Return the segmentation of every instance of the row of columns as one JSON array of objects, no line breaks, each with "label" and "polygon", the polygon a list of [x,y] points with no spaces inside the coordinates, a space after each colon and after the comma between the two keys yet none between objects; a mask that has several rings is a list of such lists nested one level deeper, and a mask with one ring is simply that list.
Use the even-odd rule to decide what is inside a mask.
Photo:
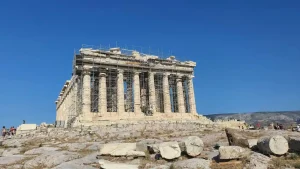
[{"label": "row of columns", "polygon": [[[83,106],[82,110],[83,114],[90,113],[91,99],[90,101],[91,96],[91,92],[90,81],[91,81],[90,72],[84,70],[83,75]],[[117,111],[122,114],[125,110],[124,105],[124,80],[123,76],[124,70],[118,70],[117,81]],[[99,84],[99,112],[107,112],[106,75],[105,73],[99,73]],[[134,72],[133,82],[134,84],[134,112],[137,114],[141,113],[141,109],[140,107],[141,103],[140,96],[140,87],[139,72]],[[171,113],[171,107],[168,77],[169,73],[163,73],[163,93],[164,109],[164,113]],[[149,72],[148,78],[149,92],[149,103],[151,107],[154,115],[156,112],[156,104],[155,91],[154,72]],[[178,76],[176,80],[177,87],[178,109],[179,113],[185,113],[185,108],[183,90],[182,81],[182,77]],[[190,113],[196,114],[196,109],[194,93],[193,82],[191,76],[188,79],[188,101],[190,109]]]}]

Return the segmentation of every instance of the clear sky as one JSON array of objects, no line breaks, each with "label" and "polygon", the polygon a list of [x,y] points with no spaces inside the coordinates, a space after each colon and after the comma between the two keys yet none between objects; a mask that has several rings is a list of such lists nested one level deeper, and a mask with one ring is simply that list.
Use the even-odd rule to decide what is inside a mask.
[{"label": "clear sky", "polygon": [[300,110],[300,0],[215,0],[209,1],[195,0],[171,1],[157,0],[146,1],[136,0],[128,1],[74,0],[70,1],[62,0],[50,0],[46,1],[34,0],[7,0],[0,3],[0,70],[1,74],[0,83],[0,125],[19,125],[24,118],[27,123],[40,123],[44,121],[50,123],[55,121],[55,101],[65,81],[71,77],[71,72],[74,49],[78,51],[82,44],[101,45],[117,44],[141,46],[155,50],[165,51],[163,55],[168,56],[169,50],[179,60],[192,60],[197,62],[194,81],[195,92],[198,112],[204,114],[238,112],[292,110]]}]

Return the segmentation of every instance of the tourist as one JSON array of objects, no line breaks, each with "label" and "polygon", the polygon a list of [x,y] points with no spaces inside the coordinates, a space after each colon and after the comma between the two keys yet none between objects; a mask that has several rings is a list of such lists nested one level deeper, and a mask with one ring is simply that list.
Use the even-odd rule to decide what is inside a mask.
[{"label": "tourist", "polygon": [[15,136],[16,132],[16,129],[13,125],[13,133]]},{"label": "tourist", "polygon": [[10,129],[10,131],[9,131],[11,135],[15,135],[15,129],[13,125]]},{"label": "tourist", "polygon": [[3,126],[2,132],[2,136],[4,140],[6,135],[7,134],[5,126]]},{"label": "tourist", "polygon": [[283,125],[281,123],[279,126],[280,131],[281,130],[283,130]]}]

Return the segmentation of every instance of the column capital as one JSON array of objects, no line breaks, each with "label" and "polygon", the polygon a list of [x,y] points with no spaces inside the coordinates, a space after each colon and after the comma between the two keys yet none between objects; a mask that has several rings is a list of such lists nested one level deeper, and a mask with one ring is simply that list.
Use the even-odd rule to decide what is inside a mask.
[{"label": "column capital", "polygon": [[182,79],[184,75],[182,74],[176,74],[176,78],[181,78]]},{"label": "column capital", "polygon": [[196,76],[192,75],[187,75],[186,77],[190,80],[194,78]]},{"label": "column capital", "polygon": [[124,70],[122,69],[117,69],[117,71],[119,74],[124,73]]},{"label": "column capital", "polygon": [[149,72],[150,75],[155,75],[157,73],[155,72]]},{"label": "column capital", "polygon": [[135,75],[138,75],[142,72],[138,71],[133,71],[134,76]]},{"label": "column capital", "polygon": [[168,76],[172,73],[166,72],[165,72],[164,71],[163,76]]},{"label": "column capital", "polygon": [[82,74],[85,75],[90,75],[91,73],[92,72],[88,69],[83,69]]},{"label": "column capital", "polygon": [[99,73],[99,77],[106,77],[106,73]]},{"label": "column capital", "polygon": [[182,80],[182,76],[177,76],[176,78],[176,82],[181,82]]}]

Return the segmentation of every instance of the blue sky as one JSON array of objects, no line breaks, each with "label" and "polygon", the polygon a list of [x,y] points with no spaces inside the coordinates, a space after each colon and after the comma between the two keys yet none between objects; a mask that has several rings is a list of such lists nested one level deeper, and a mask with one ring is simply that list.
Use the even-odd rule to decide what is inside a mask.
[{"label": "blue sky", "polygon": [[28,123],[55,122],[55,101],[66,79],[71,78],[71,72],[74,49],[78,50],[82,44],[102,45],[115,44],[142,46],[146,48],[150,46],[153,51],[159,49],[167,55],[169,51],[179,60],[192,60],[197,62],[194,82],[197,106],[198,112],[204,114],[238,112],[291,110],[300,110],[300,104],[300,1],[256,0],[248,1],[244,0],[180,1],[140,1],[136,0],[128,1],[101,1],[91,0],[81,1],[75,0],[71,1],[57,0],[46,1],[30,0],[1,1],[0,10],[0,70],[1,74],[0,87],[1,91],[0,100],[0,125],[19,125],[24,118]]}]

